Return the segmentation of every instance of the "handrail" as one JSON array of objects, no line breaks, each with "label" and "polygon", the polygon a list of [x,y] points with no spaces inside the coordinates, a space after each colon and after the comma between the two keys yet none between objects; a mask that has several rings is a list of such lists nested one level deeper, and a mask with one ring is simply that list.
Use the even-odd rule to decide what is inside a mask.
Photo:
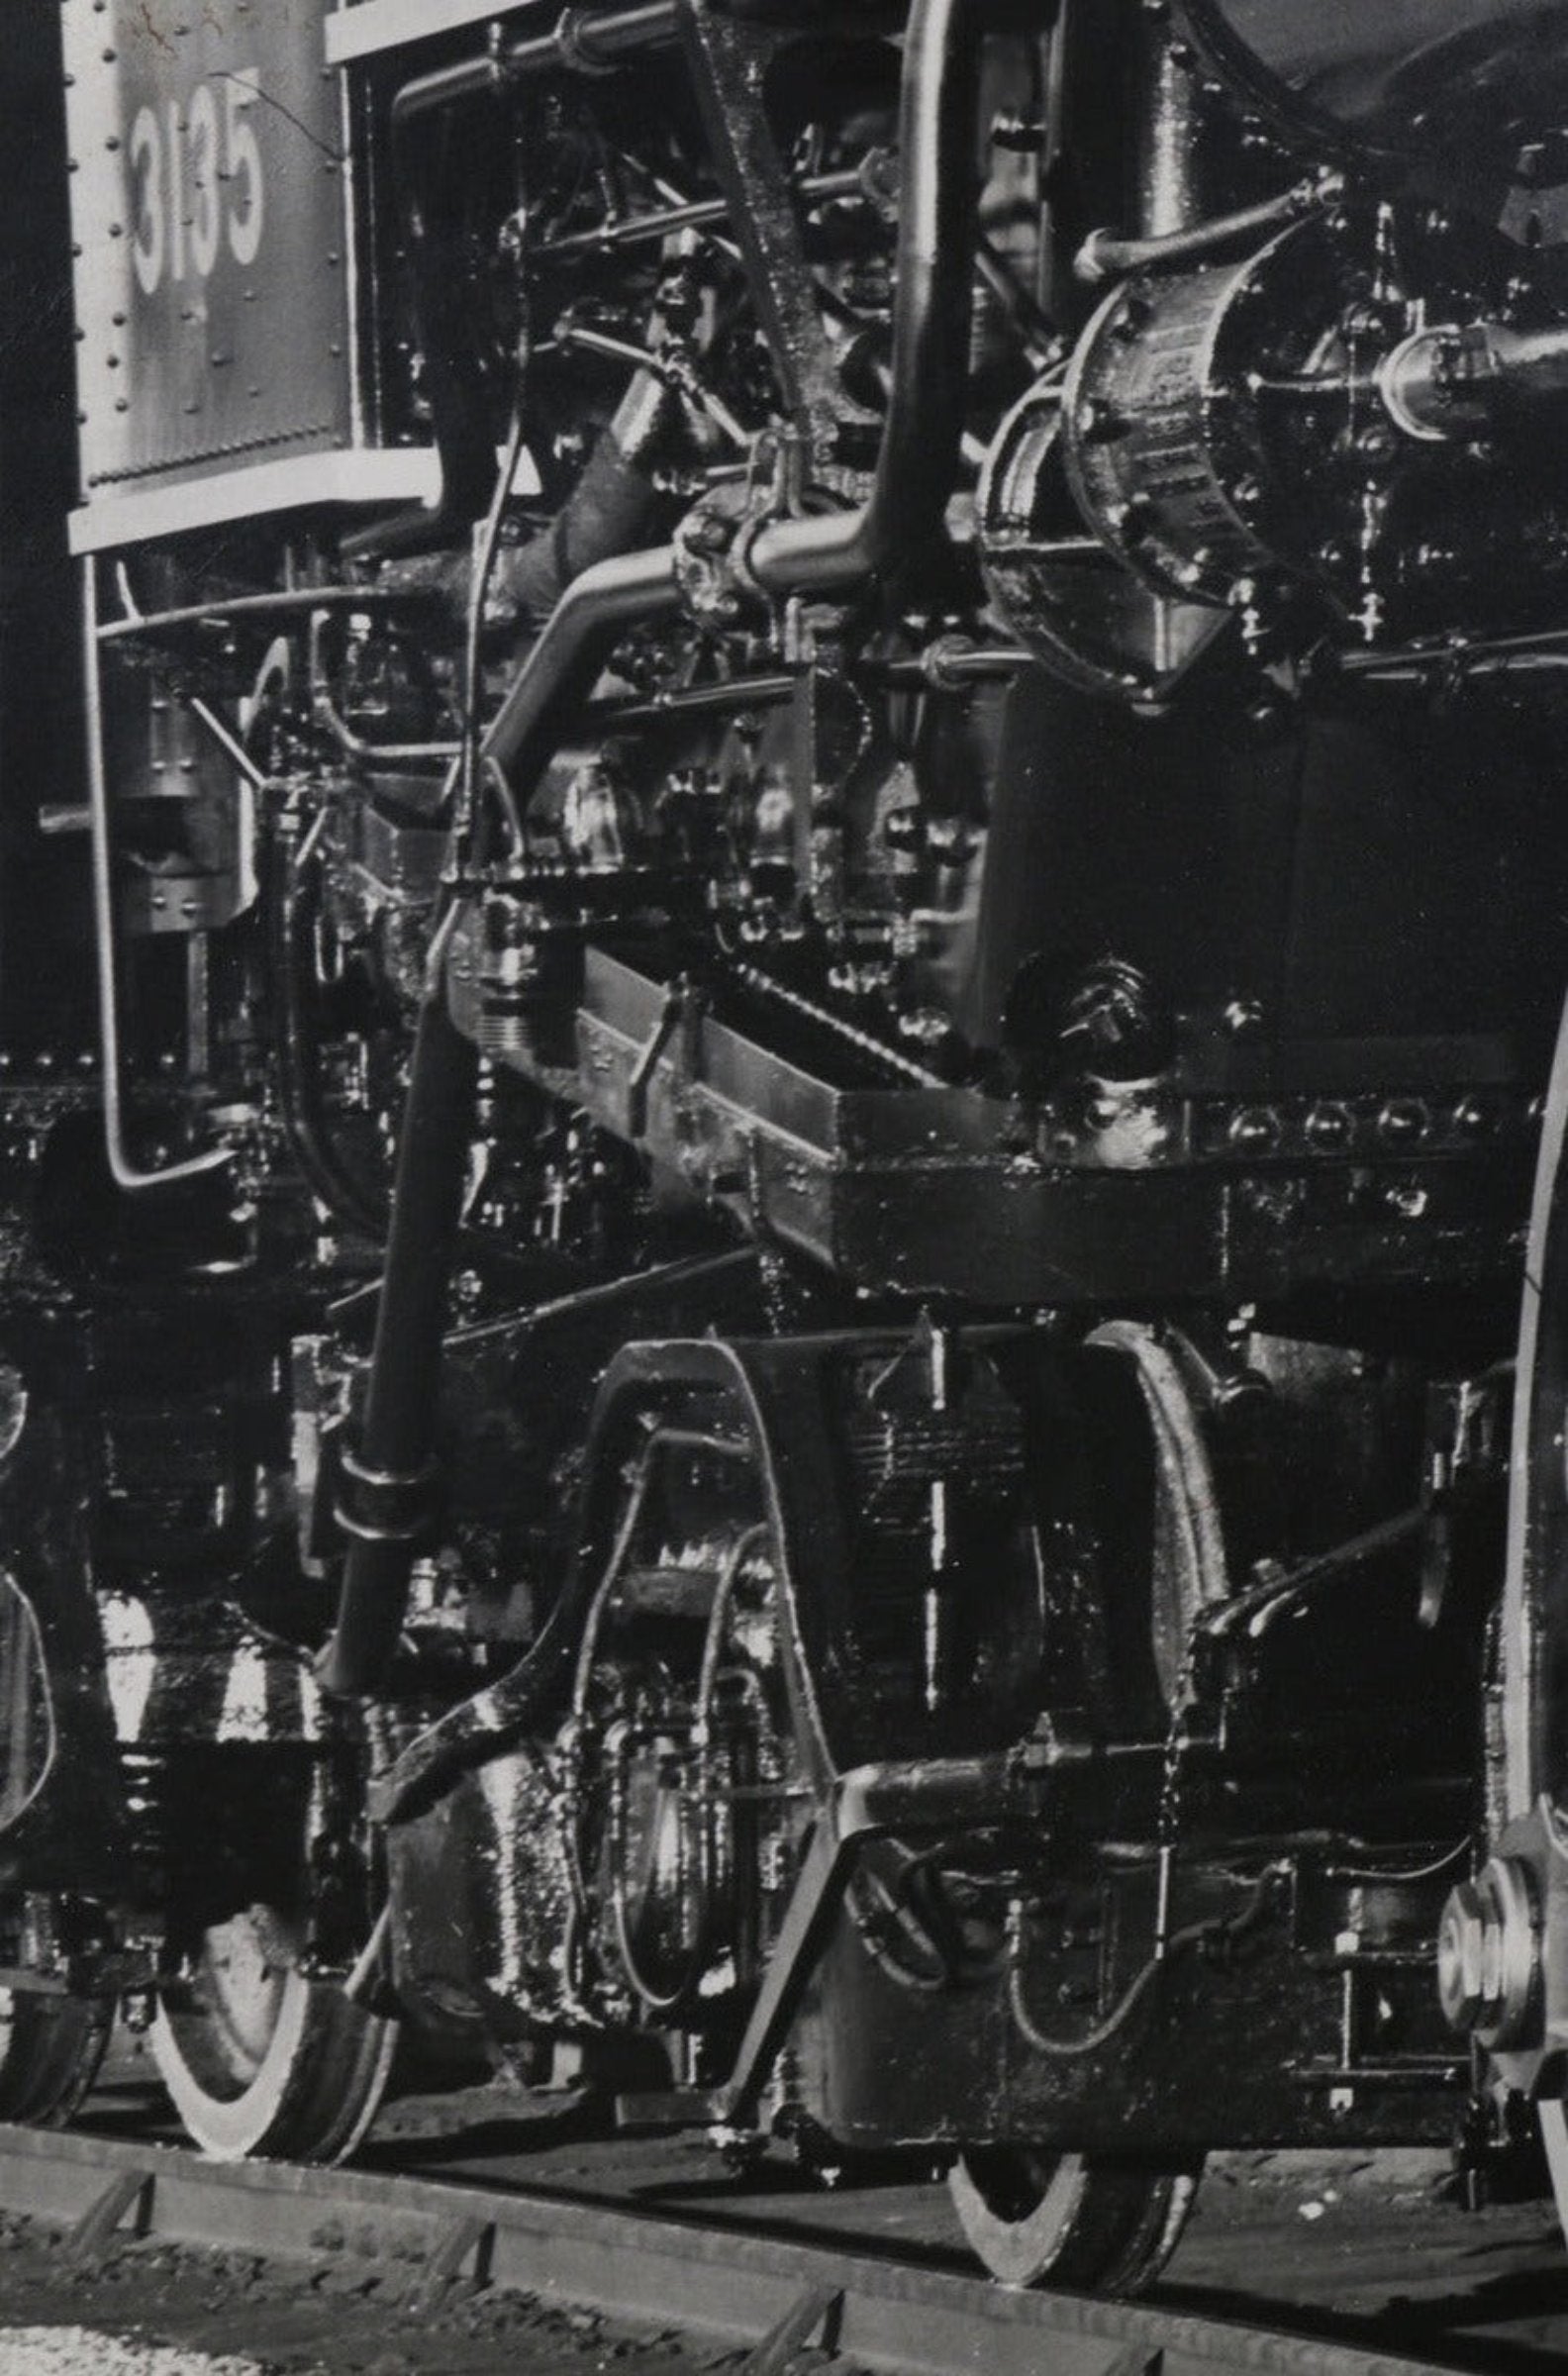
[{"label": "handrail", "polygon": [[163,1187],[208,1174],[230,1160],[230,1149],[215,1145],[171,1164],[145,1167],[132,1160],[126,1141],[121,1063],[121,1038],[117,973],[111,822],[103,743],[103,711],[95,561],[89,554],[83,560],[83,625],[93,929],[98,968],[98,1002],[105,1148],[115,1185],[131,1193]]}]

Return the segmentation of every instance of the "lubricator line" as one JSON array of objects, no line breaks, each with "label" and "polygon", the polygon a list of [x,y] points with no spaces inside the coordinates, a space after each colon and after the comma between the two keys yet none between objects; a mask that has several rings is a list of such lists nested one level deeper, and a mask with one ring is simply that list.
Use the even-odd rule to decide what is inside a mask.
[{"label": "lubricator line", "polygon": [[985,2281],[882,2258],[550,2194],[276,2163],[209,2164],[185,2149],[0,2126],[0,2207],[63,2226],[106,2249],[120,2235],[255,2251],[287,2261],[363,2256],[369,2267],[406,2272],[411,2300],[476,2270],[494,2287],[752,2345],[794,2328],[807,2304],[832,2305],[832,2346],[850,2363],[920,2376],[1117,2376],[1147,2365],[1173,2376],[1441,2376],[1436,2365],[1264,2329],[1068,2295],[1009,2291]]}]

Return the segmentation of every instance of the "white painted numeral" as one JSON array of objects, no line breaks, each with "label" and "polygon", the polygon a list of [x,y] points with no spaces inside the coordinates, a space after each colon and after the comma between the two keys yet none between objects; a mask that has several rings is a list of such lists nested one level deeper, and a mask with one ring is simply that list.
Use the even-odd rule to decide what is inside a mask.
[{"label": "white painted numeral", "polygon": [[129,153],[136,184],[134,204],[135,226],[133,253],[137,279],[144,293],[151,296],[161,281],[164,261],[166,205],[163,184],[163,153],[157,121],[149,108],[142,107],[133,125]]},{"label": "white painted numeral", "polygon": [[203,82],[193,92],[186,115],[186,178],[190,201],[189,227],[191,258],[198,277],[205,279],[211,274],[218,256],[222,230],[220,207],[219,122],[217,104],[211,85]]},{"label": "white painted numeral", "polygon": [[167,129],[169,232],[169,268],[172,279],[178,283],[185,279],[185,248],[186,208],[182,151],[182,121],[179,101],[171,98],[167,105]]},{"label": "white painted numeral", "polygon": [[149,106],[139,109],[127,148],[133,179],[133,263],[139,287],[150,297],[166,279],[183,283],[189,269],[202,281],[215,270],[225,242],[238,264],[248,269],[259,253],[265,216],[262,150],[249,115],[260,94],[258,70],[246,67],[198,84],[187,103],[169,100],[163,123]]},{"label": "white painted numeral", "polygon": [[[254,263],[259,249],[264,218],[262,155],[254,130],[245,118],[257,99],[259,78],[255,67],[230,73],[224,80],[225,122],[229,177],[236,186],[232,191],[228,225],[229,244],[236,260],[245,268]],[[243,204],[238,193],[243,185]]]}]

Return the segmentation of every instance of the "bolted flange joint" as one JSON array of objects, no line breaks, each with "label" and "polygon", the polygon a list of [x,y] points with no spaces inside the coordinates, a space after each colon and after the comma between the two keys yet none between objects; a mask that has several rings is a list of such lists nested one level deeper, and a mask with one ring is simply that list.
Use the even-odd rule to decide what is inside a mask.
[{"label": "bolted flange joint", "polygon": [[1454,2028],[1468,2030],[1487,2050],[1512,2050],[1534,2043],[1542,2023],[1540,1907],[1534,1874],[1523,1858],[1494,1855],[1476,1879],[1459,1884],[1450,1892],[1439,1926],[1436,1954],[1438,1993],[1444,2016]]},{"label": "bolted flange joint", "polygon": [[439,1474],[434,1461],[403,1472],[370,1467],[345,1446],[340,1453],[340,1484],[333,1514],[341,1531],[358,1541],[418,1544],[431,1534],[439,1513]]}]

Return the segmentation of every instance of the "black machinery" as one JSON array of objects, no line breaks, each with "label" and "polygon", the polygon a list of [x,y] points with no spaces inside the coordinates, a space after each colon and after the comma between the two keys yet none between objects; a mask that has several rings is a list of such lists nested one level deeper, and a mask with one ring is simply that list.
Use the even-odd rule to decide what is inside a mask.
[{"label": "black machinery", "polygon": [[[22,0],[0,86],[41,153],[0,266],[35,290],[0,392],[6,604],[0,1048],[3,2118],[64,2119],[89,2085],[117,2002],[144,2020],[182,2119],[212,2152],[343,2155],[373,2117],[397,2041],[597,2083],[629,2119],[705,2127],[737,2155],[786,2137],[811,2162],[905,2145],[946,2162],[964,2230],[997,2275],[1134,2288],[1158,2271],[1213,2145],[1463,2138],[1474,2162],[1541,2128],[1563,2155],[1568,1644],[1564,1228],[1556,1204],[1568,1059],[1551,1059],[1568,961],[1562,712],[1568,605],[1568,8],[1510,0],[1320,8],[1252,0],[916,0],[833,14],[810,0],[362,1],[199,13],[176,0]],[[64,385],[74,311],[79,483],[37,391]]]}]

